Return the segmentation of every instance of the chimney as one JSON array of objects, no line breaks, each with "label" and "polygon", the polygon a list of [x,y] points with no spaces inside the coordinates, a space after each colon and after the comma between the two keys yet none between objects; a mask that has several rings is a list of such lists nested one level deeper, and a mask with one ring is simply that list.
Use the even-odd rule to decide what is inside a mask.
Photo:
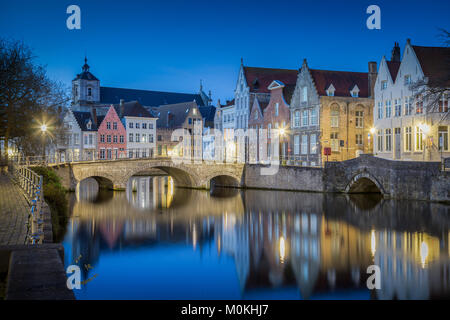
[{"label": "chimney", "polygon": [[400,62],[401,57],[400,56],[400,48],[398,42],[395,42],[394,45],[394,47],[391,52],[391,62]]},{"label": "chimney", "polygon": [[91,114],[93,121],[93,122],[98,128],[99,123],[98,125],[97,120],[96,108],[94,107],[92,108],[91,109]]},{"label": "chimney", "polygon": [[118,116],[122,117],[124,113],[124,99],[120,99],[120,115]]},{"label": "chimney", "polygon": [[369,97],[372,98],[374,97],[374,88],[377,76],[377,62],[371,61],[368,64],[369,71],[368,74]]}]

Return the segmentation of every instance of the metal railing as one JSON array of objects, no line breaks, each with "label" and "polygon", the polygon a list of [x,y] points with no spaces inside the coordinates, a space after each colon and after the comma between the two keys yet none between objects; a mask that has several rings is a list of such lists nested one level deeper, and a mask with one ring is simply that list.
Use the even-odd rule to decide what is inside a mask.
[{"label": "metal railing", "polygon": [[11,165],[14,178],[24,192],[28,200],[31,204],[31,212],[30,219],[31,233],[29,236],[29,240],[31,244],[42,244],[44,234],[43,229],[44,222],[43,217],[43,204],[44,200],[43,185],[43,177],[37,174],[31,170],[14,162]]}]

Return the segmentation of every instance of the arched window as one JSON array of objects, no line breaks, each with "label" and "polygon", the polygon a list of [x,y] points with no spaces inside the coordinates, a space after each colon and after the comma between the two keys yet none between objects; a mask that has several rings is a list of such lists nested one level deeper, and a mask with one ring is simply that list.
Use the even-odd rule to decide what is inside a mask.
[{"label": "arched window", "polygon": [[92,88],[88,87],[87,90],[87,96],[90,97],[92,96]]}]

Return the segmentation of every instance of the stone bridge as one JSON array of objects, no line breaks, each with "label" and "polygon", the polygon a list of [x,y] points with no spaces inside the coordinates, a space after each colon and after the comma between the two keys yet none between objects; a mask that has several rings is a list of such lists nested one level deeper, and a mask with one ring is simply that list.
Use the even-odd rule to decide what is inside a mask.
[{"label": "stone bridge", "polygon": [[170,175],[174,180],[175,186],[180,187],[209,189],[212,182],[217,185],[238,187],[242,186],[242,181],[244,164],[232,163],[219,163],[203,161],[199,161],[198,163],[173,160],[169,158],[128,159],[108,161],[84,162],[78,162],[55,165],[50,165],[62,179],[64,187],[70,190],[75,190],[78,183],[87,178],[94,178],[99,183],[100,187],[118,190],[125,190],[128,181],[131,176],[148,172],[153,173],[162,173]]},{"label": "stone bridge", "polygon": [[450,172],[441,170],[441,162],[395,161],[378,158],[371,155],[361,155],[357,158],[341,162],[327,162],[323,168],[291,166],[279,166],[273,175],[263,175],[261,169],[268,166],[256,164],[226,163],[217,163],[209,161],[205,161],[198,163],[188,162],[180,163],[169,158],[143,159],[127,159],[110,161],[82,162],[52,166],[62,179],[65,187],[71,190],[75,189],[78,182],[90,177],[96,179],[102,187],[118,190],[126,189],[128,179],[133,175],[155,173],[152,169],[172,176],[176,187],[208,189],[213,185],[278,190],[284,190],[341,193],[380,193],[387,198],[408,199],[450,202]]}]

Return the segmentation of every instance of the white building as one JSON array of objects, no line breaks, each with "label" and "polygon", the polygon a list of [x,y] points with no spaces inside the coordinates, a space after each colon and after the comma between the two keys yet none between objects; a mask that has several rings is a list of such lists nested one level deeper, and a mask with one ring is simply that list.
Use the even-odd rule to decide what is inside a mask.
[{"label": "white building", "polygon": [[53,155],[55,161],[71,161],[92,160],[96,159],[97,141],[97,126],[94,119],[96,117],[95,113],[78,111],[74,111],[69,109],[64,118],[64,136],[58,137],[57,153]]},{"label": "white building", "polygon": [[136,101],[126,102],[121,101],[121,103],[114,106],[126,129],[127,152],[128,158],[140,158],[153,157],[156,153],[156,122],[157,118],[152,115],[149,111]]},{"label": "white building", "polygon": [[450,156],[448,139],[450,119],[448,112],[449,96],[448,92],[433,99],[427,94],[427,86],[416,86],[423,81],[429,84],[438,83],[446,88],[450,88],[449,82],[450,76],[446,60],[450,55],[450,48],[413,46],[408,38],[404,49],[402,58],[400,58],[400,48],[396,42],[390,61],[383,57],[381,61],[375,86],[374,123],[374,155],[388,159],[426,161],[439,161],[443,158]]}]

